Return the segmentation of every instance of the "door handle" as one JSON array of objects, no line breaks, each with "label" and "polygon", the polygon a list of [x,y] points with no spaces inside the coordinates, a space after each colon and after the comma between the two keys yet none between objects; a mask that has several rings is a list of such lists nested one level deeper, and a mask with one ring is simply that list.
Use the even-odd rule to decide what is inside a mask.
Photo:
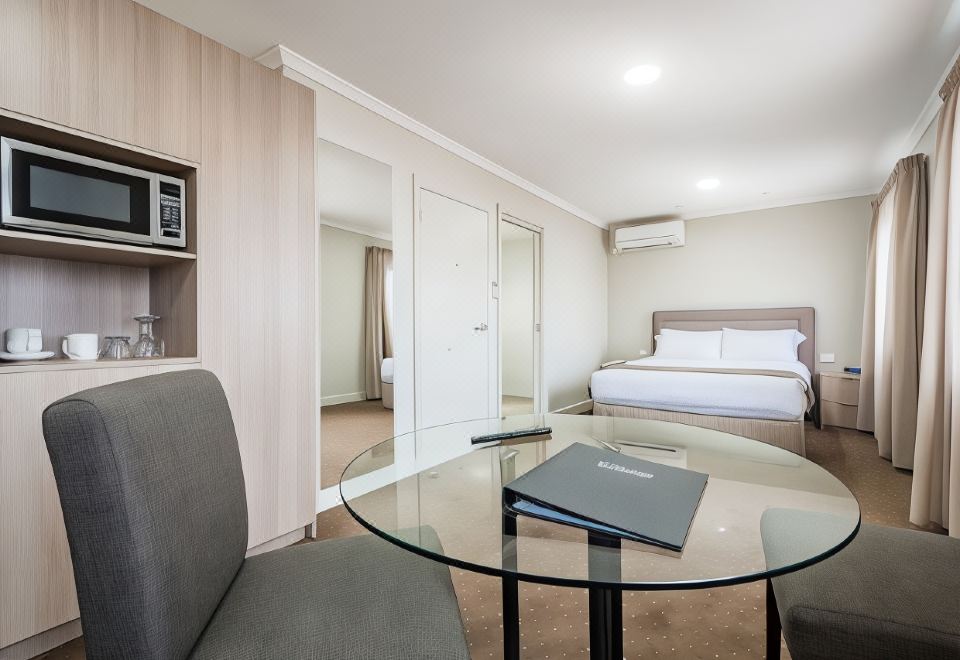
[{"label": "door handle", "polygon": [[482,323],[478,326],[473,328],[474,331],[482,332],[488,330],[488,327],[486,323]]}]

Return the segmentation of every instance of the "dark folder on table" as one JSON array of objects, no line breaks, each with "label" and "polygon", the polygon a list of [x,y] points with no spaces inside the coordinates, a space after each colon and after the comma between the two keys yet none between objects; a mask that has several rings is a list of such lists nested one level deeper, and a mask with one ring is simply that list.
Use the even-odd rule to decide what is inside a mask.
[{"label": "dark folder on table", "polygon": [[504,506],[516,513],[580,527],[588,530],[677,550],[682,550],[708,478],[706,474],[647,461],[606,449],[575,443],[503,487]]}]

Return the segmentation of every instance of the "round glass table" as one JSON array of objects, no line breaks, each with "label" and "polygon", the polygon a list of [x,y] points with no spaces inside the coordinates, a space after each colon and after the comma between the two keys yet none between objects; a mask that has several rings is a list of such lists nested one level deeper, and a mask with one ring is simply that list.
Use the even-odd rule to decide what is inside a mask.
[{"label": "round glass table", "polygon": [[[754,440],[715,431],[673,423],[597,416],[531,415],[459,423],[412,432],[378,444],[355,458],[342,474],[340,489],[344,504],[356,520],[373,533],[409,551],[452,566],[500,577],[503,583],[504,657],[519,658],[518,581],[589,588],[590,650],[592,658],[622,658],[622,590],[683,590],[767,580],[767,650],[779,653],[780,629],[769,579],[808,566],[835,554],[854,538],[860,526],[860,509],[852,493],[826,470],[796,454]],[[503,487],[574,443],[603,448],[614,458],[618,454],[708,474],[707,483],[681,552],[513,513],[503,501]],[[539,426],[551,426],[552,434],[478,445],[471,443],[471,437]]]}]

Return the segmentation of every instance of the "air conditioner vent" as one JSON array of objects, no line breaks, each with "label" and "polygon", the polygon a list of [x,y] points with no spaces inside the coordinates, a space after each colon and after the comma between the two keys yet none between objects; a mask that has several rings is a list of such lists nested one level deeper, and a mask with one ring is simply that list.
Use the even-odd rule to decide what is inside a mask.
[{"label": "air conditioner vent", "polygon": [[647,250],[661,248],[682,247],[685,243],[685,226],[683,220],[673,220],[671,221],[657,222],[628,226],[621,226],[611,229],[610,244],[612,254],[619,254],[630,251]]}]

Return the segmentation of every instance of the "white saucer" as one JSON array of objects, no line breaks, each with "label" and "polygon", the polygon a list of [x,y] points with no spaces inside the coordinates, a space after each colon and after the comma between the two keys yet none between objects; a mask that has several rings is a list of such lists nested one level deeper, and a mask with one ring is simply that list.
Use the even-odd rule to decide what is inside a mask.
[{"label": "white saucer", "polygon": [[56,354],[52,351],[44,351],[29,353],[9,353],[0,351],[0,360],[16,361],[39,360],[48,359]]}]

